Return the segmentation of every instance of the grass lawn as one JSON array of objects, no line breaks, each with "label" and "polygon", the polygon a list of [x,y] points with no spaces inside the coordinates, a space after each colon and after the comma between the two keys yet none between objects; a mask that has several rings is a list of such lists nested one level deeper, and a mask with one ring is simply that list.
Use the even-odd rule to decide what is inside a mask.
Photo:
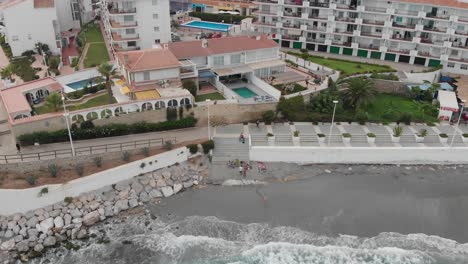
[{"label": "grass lawn", "polygon": [[94,67],[100,65],[101,63],[109,61],[109,58],[107,49],[105,44],[103,43],[92,43],[89,48],[87,52],[86,56],[84,60],[84,67],[87,68]]},{"label": "grass lawn", "polygon": [[216,92],[212,93],[200,95],[197,95],[196,98],[196,102],[204,101],[208,99],[213,100],[225,100],[225,99],[219,92]]},{"label": "grass lawn", "polygon": [[[106,105],[108,104],[108,93],[101,95],[90,100],[82,104],[77,105],[73,106],[69,106],[66,108],[70,111],[73,111],[83,109],[99,106]],[[43,106],[35,107],[35,111],[37,115],[49,113],[54,112],[49,108],[45,105],[41,105]],[[117,102],[116,101],[113,97],[113,103]],[[63,108],[64,107],[60,107],[60,112]]]},{"label": "grass lawn", "polygon": [[97,25],[91,24],[82,31],[82,35],[83,34],[85,38],[82,40],[85,40],[87,42],[104,42],[103,36],[101,32],[100,27]]},{"label": "grass lawn", "polygon": [[[418,108],[419,103],[416,102],[412,99],[404,97],[394,95],[386,94],[378,94],[375,99],[374,103],[365,110],[369,116],[369,120],[374,120],[397,121],[395,120],[384,120],[387,119],[383,116],[390,110],[388,109],[393,110],[397,115],[393,118],[397,119],[399,114],[400,115],[403,113],[409,113],[414,118],[423,119],[423,114],[420,108]],[[428,113],[424,113],[424,120],[427,122],[436,122],[438,117],[432,116]]]},{"label": "grass lawn", "polygon": [[[389,72],[396,71],[392,67],[385,65],[370,64],[350,61],[338,59],[331,58],[327,58],[316,56],[309,56],[308,60],[314,63],[322,65],[341,72],[341,77],[344,77],[352,75],[373,72]],[[289,53],[300,58],[301,53],[295,53]]]}]

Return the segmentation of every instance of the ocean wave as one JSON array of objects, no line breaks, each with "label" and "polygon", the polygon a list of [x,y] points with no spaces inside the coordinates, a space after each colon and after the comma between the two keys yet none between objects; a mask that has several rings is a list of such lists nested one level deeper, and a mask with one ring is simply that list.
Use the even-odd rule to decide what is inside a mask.
[{"label": "ocean wave", "polygon": [[266,183],[266,182],[254,180],[236,180],[230,179],[225,181],[221,184],[224,186],[238,186],[255,185],[265,185]]},{"label": "ocean wave", "polygon": [[334,237],[315,234],[296,228],[284,226],[273,227],[262,223],[247,224],[223,220],[213,217],[190,216],[167,224],[157,219],[149,221],[146,217],[137,217],[128,221],[92,227],[96,230],[107,228],[106,234],[110,240],[110,244],[100,245],[92,244],[84,245],[79,251],[60,254],[47,253],[46,258],[51,258],[52,263],[119,263],[215,264],[227,263],[238,264],[274,264],[278,263],[297,264],[301,263],[346,264],[443,264],[468,263],[468,244],[461,244],[453,240],[422,234],[381,233],[377,236],[366,238],[347,235],[341,235]]}]

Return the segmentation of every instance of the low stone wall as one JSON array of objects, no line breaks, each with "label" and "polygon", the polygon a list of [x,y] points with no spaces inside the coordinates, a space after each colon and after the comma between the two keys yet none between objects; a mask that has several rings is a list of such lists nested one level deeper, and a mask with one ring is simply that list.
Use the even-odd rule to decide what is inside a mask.
[{"label": "low stone wall", "polygon": [[[19,213],[8,216],[0,216],[0,235],[1,241],[0,250],[9,251],[14,250],[21,253],[31,251],[42,252],[45,247],[51,247],[62,241],[69,239],[81,239],[87,236],[87,227],[95,224],[128,209],[136,207],[151,200],[171,196],[202,181],[207,174],[207,160],[202,159],[198,161],[178,163],[169,167],[154,171],[150,171],[135,177],[111,185],[107,185],[97,190],[83,194],[74,198],[70,198],[39,209],[29,211],[23,214]],[[39,200],[52,194],[48,193],[40,197],[32,197]],[[67,195],[73,196],[73,192]],[[17,197],[15,201],[21,201]]]},{"label": "low stone wall", "polygon": [[317,163],[362,164],[468,164],[466,157],[468,154],[468,147],[456,147],[452,148],[444,147],[365,147],[301,147],[255,146],[250,148],[250,160],[254,161],[275,162],[283,162],[307,164]]},{"label": "low stone wall", "polygon": [[408,94],[408,91],[406,85],[411,84],[411,83],[396,81],[377,79],[372,79],[375,85],[377,91],[383,93],[387,93],[403,95]]}]

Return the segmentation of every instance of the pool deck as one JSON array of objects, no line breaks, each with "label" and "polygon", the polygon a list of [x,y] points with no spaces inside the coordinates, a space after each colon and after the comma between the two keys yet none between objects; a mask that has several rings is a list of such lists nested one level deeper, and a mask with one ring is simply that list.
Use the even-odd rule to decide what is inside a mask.
[{"label": "pool deck", "polygon": [[[210,22],[206,21],[193,20],[180,25],[183,27],[193,28],[194,29],[207,30],[219,32],[229,32],[231,28],[234,25],[225,23]],[[223,29],[219,28],[209,27],[190,25],[194,23],[201,23],[217,25],[222,25],[228,27]]]},{"label": "pool deck", "polygon": [[[236,82],[236,83],[223,84],[227,87],[232,90],[234,89],[241,88],[247,88],[249,89],[257,95],[260,96],[271,96],[271,95],[267,93],[260,88],[256,86],[251,83],[240,82]],[[244,98],[233,91],[237,96],[237,99],[242,103],[255,103],[254,97],[250,98]]]}]

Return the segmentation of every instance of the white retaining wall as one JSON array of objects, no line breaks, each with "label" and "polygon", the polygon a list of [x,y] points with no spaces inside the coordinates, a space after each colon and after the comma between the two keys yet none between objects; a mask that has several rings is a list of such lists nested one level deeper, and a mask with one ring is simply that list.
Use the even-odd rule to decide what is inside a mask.
[{"label": "white retaining wall", "polygon": [[[2,201],[0,208],[0,215],[10,215],[16,213],[24,213],[28,211],[40,208],[63,201],[65,197],[73,197],[108,186],[129,179],[142,173],[146,173],[169,166],[186,161],[189,154],[187,147],[182,147],[173,150],[136,161],[107,170],[62,184],[48,185],[32,188],[20,190],[12,189],[0,189],[0,201]],[[41,196],[38,195],[41,189],[48,187],[48,193]],[[143,168],[139,167],[143,162],[147,165]],[[152,165],[148,164],[151,160]]]},{"label": "white retaining wall", "polygon": [[281,92],[277,89],[250,73],[248,78],[252,83],[253,84],[261,89],[266,93],[270,95],[277,100],[279,100],[281,96]]},{"label": "white retaining wall", "polygon": [[354,164],[468,164],[468,148],[464,147],[456,147],[452,148],[442,147],[379,147],[377,148],[363,147],[277,147],[251,147],[250,152],[250,160],[254,161],[275,162],[306,163],[331,163]]}]

